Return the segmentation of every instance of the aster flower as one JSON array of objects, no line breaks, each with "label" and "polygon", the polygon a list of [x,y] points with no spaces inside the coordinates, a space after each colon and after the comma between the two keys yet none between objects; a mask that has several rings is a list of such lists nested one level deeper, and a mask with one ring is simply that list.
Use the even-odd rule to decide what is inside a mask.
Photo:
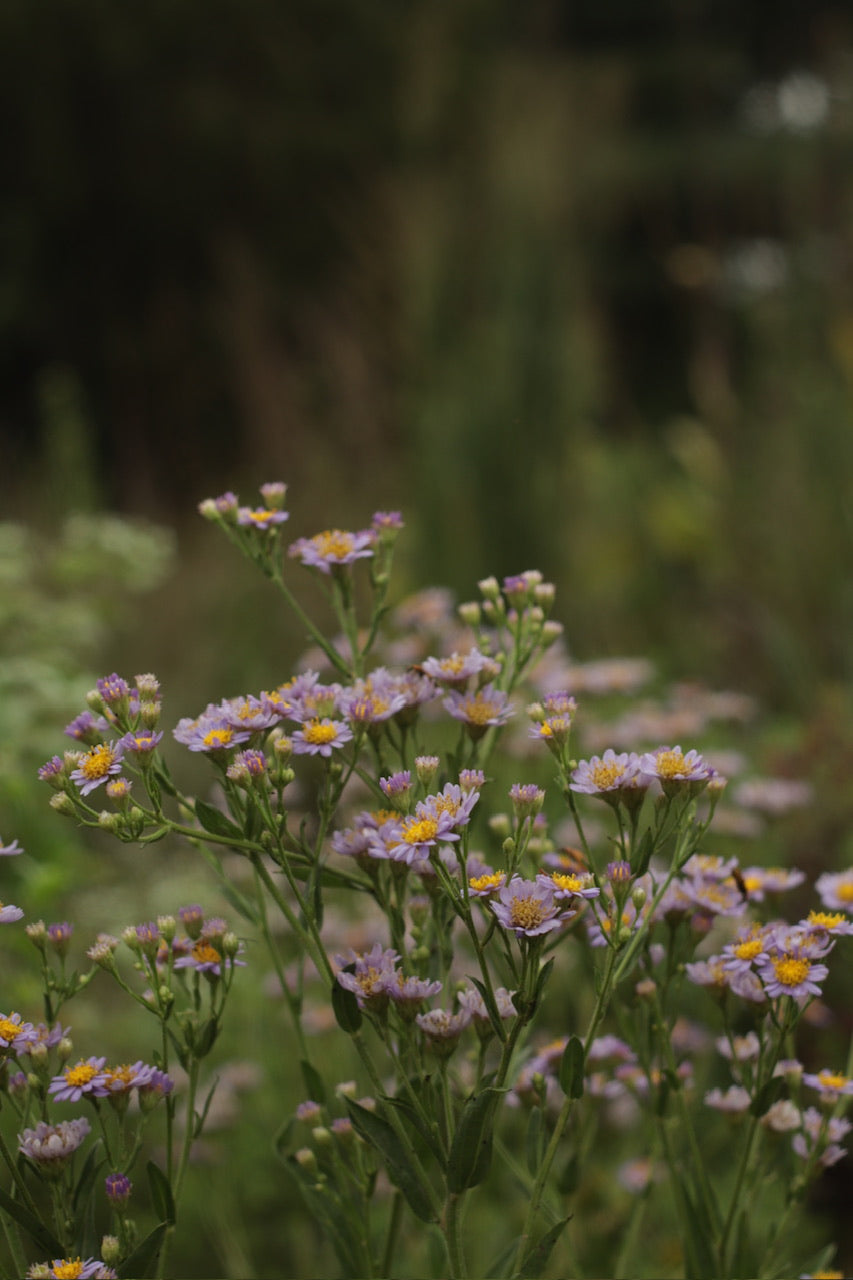
[{"label": "aster flower", "polygon": [[79,758],[77,768],[70,773],[70,779],[78,785],[81,796],[85,796],[110,777],[120,773],[123,750],[120,744],[105,741],[91,747],[89,751]]},{"label": "aster flower", "polygon": [[353,724],[379,724],[389,719],[406,706],[407,700],[403,692],[384,691],[370,681],[357,683],[349,692],[343,691],[340,700],[341,710]]},{"label": "aster flower", "polygon": [[515,815],[519,822],[538,813],[542,806],[545,796],[545,792],[535,784],[526,784],[516,783],[511,786],[509,794]]},{"label": "aster flower", "polygon": [[468,879],[468,896],[472,898],[481,898],[490,897],[501,889],[505,885],[507,877],[504,871],[495,872],[485,865],[478,869],[477,875],[470,875]]},{"label": "aster flower", "polygon": [[111,1267],[107,1267],[101,1260],[91,1257],[84,1260],[79,1256],[72,1259],[54,1259],[51,1264],[51,1268],[46,1274],[48,1280],[109,1280],[117,1274]]},{"label": "aster flower", "polygon": [[[442,842],[457,841],[459,837],[454,828],[457,824],[456,815],[446,810],[434,811],[423,801],[416,808],[415,813],[377,832],[372,847],[382,846],[385,851],[384,855],[396,861],[412,865],[419,859],[429,858],[431,849]],[[383,856],[381,852],[376,856]]]},{"label": "aster flower", "polygon": [[224,751],[245,743],[251,738],[250,730],[239,730],[229,723],[215,707],[210,707],[198,719],[182,718],[173,731],[174,738],[192,752],[209,753]]},{"label": "aster flower", "polygon": [[410,770],[401,770],[387,777],[379,778],[379,785],[384,794],[390,799],[405,800],[411,791],[412,779]]},{"label": "aster flower", "polygon": [[475,646],[463,653],[454,652],[446,658],[426,657],[420,665],[423,673],[440,684],[460,689],[471,677],[486,672],[491,676],[497,675],[499,669],[498,664]]},{"label": "aster flower", "polygon": [[151,755],[163,737],[162,731],[155,731],[151,729],[138,729],[126,733],[118,742],[123,751],[137,758],[143,758]]},{"label": "aster flower", "polygon": [[8,844],[3,843],[2,839],[0,839],[0,856],[16,856],[21,854],[25,851],[19,844],[17,838]]},{"label": "aster flower", "polygon": [[70,1028],[64,1028],[57,1022],[51,1027],[42,1022],[32,1026],[28,1024],[25,1025],[31,1027],[32,1037],[25,1037],[15,1041],[15,1050],[19,1058],[28,1055],[38,1044],[49,1048],[55,1047],[64,1037],[70,1036]]},{"label": "aster flower", "polygon": [[450,1055],[454,1050],[462,1033],[471,1021],[470,1012],[463,1008],[454,1013],[439,1009],[416,1015],[415,1021],[434,1053],[443,1058]]},{"label": "aster flower", "polygon": [[758,1058],[760,1054],[761,1046],[755,1031],[750,1031],[744,1036],[734,1036],[731,1040],[725,1036],[717,1038],[715,1042],[718,1051],[730,1061],[743,1062],[752,1061]]},{"label": "aster flower", "polygon": [[103,716],[97,715],[88,708],[77,716],[66,726],[64,731],[66,735],[79,742],[93,744],[98,741],[109,728],[109,723]]},{"label": "aster flower", "polygon": [[600,896],[600,889],[595,885],[593,876],[589,873],[577,873],[556,871],[547,876],[553,886],[556,900],[578,897],[585,899],[592,899]]},{"label": "aster flower", "polygon": [[838,911],[845,911],[853,909],[853,868],[836,873],[824,873],[816,880],[815,887],[824,907],[829,910]]},{"label": "aster flower", "polygon": [[802,1083],[819,1091],[821,1102],[832,1106],[839,1098],[853,1096],[853,1079],[839,1072],[834,1072],[829,1069],[823,1069],[816,1073],[802,1073]]},{"label": "aster flower", "polygon": [[511,718],[514,712],[506,694],[491,683],[473,692],[451,691],[443,700],[443,705],[450,715],[464,724],[470,736],[475,740],[483,736],[489,727],[503,725]]},{"label": "aster flower", "polygon": [[502,927],[515,933],[517,937],[533,938],[562,927],[571,913],[560,909],[556,904],[553,886],[543,879],[527,880],[514,875],[511,880],[499,890],[496,900],[492,900],[490,904]]},{"label": "aster flower", "polygon": [[352,952],[349,961],[339,956],[334,959],[341,970],[337,973],[337,981],[345,989],[355,994],[360,1008],[364,1010],[380,1011],[386,1007],[389,999],[388,987],[397,981],[396,966],[400,958],[396,951],[383,949],[380,944],[375,944],[367,953]]},{"label": "aster flower", "polygon": [[747,906],[735,881],[722,881],[708,877],[685,877],[680,883],[679,888],[691,903],[706,915],[724,917],[735,917],[743,914]]},{"label": "aster flower", "polygon": [[831,1117],[827,1120],[818,1109],[811,1107],[802,1114],[802,1131],[794,1136],[792,1143],[795,1153],[805,1160],[811,1159],[816,1149],[821,1151],[818,1162],[824,1168],[829,1167],[847,1154],[839,1144],[850,1131],[851,1123],[845,1119],[838,1117]]},{"label": "aster flower", "polygon": [[141,1060],[137,1060],[133,1065],[123,1064],[112,1067],[105,1067],[103,1074],[103,1081],[107,1094],[111,1096],[129,1094],[131,1090],[148,1081],[154,1068],[145,1064]]},{"label": "aster flower", "polygon": [[20,908],[12,904],[6,904],[0,903],[0,924],[12,923],[17,921],[24,917],[24,911]]},{"label": "aster flower", "polygon": [[484,785],[486,780],[484,772],[480,769],[462,769],[459,775],[459,784],[463,791],[474,790],[478,790]]},{"label": "aster flower", "polygon": [[357,559],[373,557],[377,534],[373,529],[351,532],[331,528],[309,538],[300,538],[289,547],[288,553],[291,558],[296,558],[306,567],[316,569],[326,574],[352,563]]},{"label": "aster flower", "polygon": [[79,1060],[76,1065],[66,1067],[60,1075],[54,1077],[47,1091],[58,1101],[79,1101],[83,1096],[104,1097],[108,1091],[105,1083],[104,1070],[107,1057],[91,1057],[87,1060]]},{"label": "aster flower", "polygon": [[419,803],[417,810],[421,816],[432,816],[438,818],[441,814],[446,814],[453,818],[455,827],[467,826],[474,808],[480,799],[479,793],[476,789],[464,790],[456,784],[447,783],[440,793],[427,796]]},{"label": "aster flower", "polygon": [[643,754],[639,759],[640,771],[659,780],[665,793],[669,795],[679,794],[687,783],[694,791],[703,787],[711,780],[715,772],[695,749],[684,754],[680,746],[670,747],[663,746],[652,752]]},{"label": "aster flower", "polygon": [[90,1122],[84,1117],[63,1121],[53,1126],[41,1121],[33,1128],[24,1129],[18,1136],[18,1150],[40,1166],[51,1165],[55,1167],[64,1166],[73,1153],[78,1149],[90,1131]]},{"label": "aster flower", "polygon": [[245,962],[233,956],[225,954],[222,949],[207,937],[203,935],[194,944],[188,954],[179,956],[174,963],[174,970],[191,969],[221,978],[223,966],[227,968],[235,966],[245,967]]},{"label": "aster flower", "polygon": [[113,1207],[120,1208],[125,1206],[130,1199],[133,1184],[128,1176],[120,1172],[114,1172],[106,1176],[104,1187],[107,1200]]},{"label": "aster flower", "polygon": [[262,732],[276,724],[281,718],[281,713],[268,696],[259,698],[252,696],[246,696],[226,700],[219,704],[218,709],[224,721],[240,732]]},{"label": "aster flower", "polygon": [[747,1090],[740,1086],[734,1084],[724,1092],[717,1088],[707,1092],[704,1097],[705,1104],[717,1110],[733,1113],[743,1113],[749,1108],[751,1100],[750,1095]]},{"label": "aster flower", "polygon": [[413,1019],[423,1001],[439,993],[443,987],[439,980],[429,981],[412,976],[406,977],[398,970],[395,980],[389,980],[383,986],[391,1002],[407,1022]]},{"label": "aster flower", "polygon": [[266,531],[272,529],[288,520],[290,514],[278,508],[270,507],[251,508],[247,506],[240,506],[237,511],[237,524],[243,527],[253,528],[262,531]]},{"label": "aster flower", "polygon": [[633,781],[640,772],[639,757],[634,753],[625,752],[617,755],[612,749],[607,749],[602,757],[594,756],[588,760],[581,760],[571,776],[570,787],[575,792],[606,797],[619,792]]},{"label": "aster flower", "polygon": [[51,759],[44,764],[38,769],[37,774],[38,779],[49,783],[55,787],[62,786],[61,780],[64,778],[66,768],[65,759],[55,754]]},{"label": "aster flower", "polygon": [[820,983],[828,974],[828,967],[815,961],[809,954],[806,945],[794,945],[786,950],[773,946],[758,963],[758,973],[768,998],[774,999],[783,996],[789,996],[801,1003],[811,997],[821,995]]},{"label": "aster flower", "polygon": [[853,921],[847,916],[840,912],[834,912],[811,910],[806,918],[800,922],[804,930],[819,932],[823,931],[833,937],[853,935]]},{"label": "aster flower", "polygon": [[741,873],[742,882],[750,901],[762,902],[766,894],[782,892],[797,887],[805,881],[805,873],[797,868],[769,868],[752,866],[744,868]]},{"label": "aster flower", "polygon": [[168,1074],[158,1069],[152,1069],[146,1080],[140,1082],[137,1087],[140,1106],[145,1110],[150,1110],[162,1099],[170,1095],[174,1088],[174,1082]]},{"label": "aster flower", "polygon": [[0,1051],[13,1049],[17,1052],[23,1051],[25,1046],[29,1046],[36,1041],[37,1035],[32,1023],[24,1021],[19,1013],[14,1012],[8,1015],[0,1014]]},{"label": "aster flower", "polygon": [[353,738],[352,730],[346,722],[325,718],[306,721],[300,729],[295,731],[292,736],[293,754],[301,754],[320,755],[329,759],[333,750],[343,746]]}]

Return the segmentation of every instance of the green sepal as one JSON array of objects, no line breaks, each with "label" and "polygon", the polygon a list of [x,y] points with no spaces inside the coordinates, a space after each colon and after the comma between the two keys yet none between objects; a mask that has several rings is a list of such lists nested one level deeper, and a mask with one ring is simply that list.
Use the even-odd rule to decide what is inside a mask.
[{"label": "green sepal", "polygon": [[148,1161],[146,1169],[153,1205],[164,1226],[173,1225],[176,1219],[175,1205],[170,1183],[160,1168],[152,1161]]},{"label": "green sepal", "polygon": [[463,1107],[450,1150],[447,1167],[447,1186],[450,1193],[459,1193],[483,1181],[489,1170],[492,1152],[492,1123],[498,1102],[506,1090],[489,1087],[469,1097]]},{"label": "green sepal", "polygon": [[382,1156],[390,1179],[401,1191],[415,1215],[423,1222],[436,1221],[431,1188],[422,1170],[412,1159],[392,1126],[379,1114],[364,1107],[347,1096],[345,1101],[352,1124],[360,1136]]},{"label": "green sepal", "polygon": [[559,1084],[565,1094],[572,1099],[578,1099],[583,1096],[584,1086],[585,1053],[583,1043],[578,1036],[574,1035],[569,1038],[561,1058],[558,1075]]}]

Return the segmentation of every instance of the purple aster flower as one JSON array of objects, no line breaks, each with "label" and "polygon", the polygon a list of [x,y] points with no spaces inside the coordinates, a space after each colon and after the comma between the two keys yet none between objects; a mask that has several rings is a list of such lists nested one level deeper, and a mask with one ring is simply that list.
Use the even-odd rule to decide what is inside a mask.
[{"label": "purple aster flower", "polygon": [[252,696],[247,696],[226,700],[219,705],[218,710],[225,722],[229,724],[238,731],[261,732],[275,725],[281,718],[280,712],[268,696],[259,698]]},{"label": "purple aster flower", "polygon": [[15,1012],[8,1015],[0,1014],[0,1051],[13,1048],[17,1051],[22,1051],[24,1047],[33,1044],[37,1038],[33,1024],[23,1021],[20,1014]]},{"label": "purple aster flower", "polygon": [[37,776],[39,780],[46,781],[55,786],[61,786],[61,781],[65,775],[65,762],[63,758],[55,754],[51,759],[41,766],[38,771]]},{"label": "purple aster flower", "polygon": [[483,865],[478,869],[477,874],[469,876],[468,883],[468,896],[474,898],[481,898],[490,897],[504,887],[507,877],[504,871],[493,872],[490,867]]},{"label": "purple aster flower", "polygon": [[137,757],[149,756],[155,749],[163,736],[162,731],[156,731],[149,729],[139,729],[127,733],[119,740],[119,744],[125,752]]},{"label": "purple aster flower", "polygon": [[787,995],[800,1002],[821,994],[820,982],[828,975],[828,966],[816,962],[808,955],[805,947],[795,945],[785,951],[774,947],[758,963],[758,971],[767,997],[771,999]]},{"label": "purple aster flower", "polygon": [[35,1128],[24,1129],[18,1136],[18,1151],[41,1166],[63,1166],[80,1146],[90,1131],[90,1122],[84,1117],[63,1121],[55,1125],[39,1122]]},{"label": "purple aster flower", "polygon": [[107,1199],[112,1206],[117,1208],[124,1207],[129,1201],[132,1191],[132,1183],[127,1175],[119,1172],[114,1172],[105,1177],[105,1192]]},{"label": "purple aster flower", "polygon": [[680,746],[670,747],[661,746],[655,751],[642,755],[639,760],[640,771],[659,780],[665,793],[670,795],[677,794],[683,790],[685,784],[690,784],[701,789],[711,780],[715,773],[712,767],[707,764],[695,749],[684,754]]},{"label": "purple aster flower", "polygon": [[621,798],[618,793],[632,785],[649,786],[650,779],[641,777],[639,757],[634,753],[625,752],[617,755],[612,749],[607,749],[602,757],[596,756],[579,762],[577,768],[573,771],[570,786],[572,790],[580,793],[608,797],[615,794],[615,798]]},{"label": "purple aster flower", "polygon": [[721,958],[726,973],[730,975],[750,972],[753,967],[765,959],[767,955],[767,934],[764,927],[754,922],[738,931],[733,941],[724,947]]},{"label": "purple aster flower", "polygon": [[404,528],[404,522],[400,511],[378,511],[373,514],[371,521],[372,528],[378,533],[385,531],[397,531]]},{"label": "purple aster flower", "polygon": [[103,1081],[107,1094],[111,1096],[129,1094],[132,1089],[147,1083],[155,1069],[139,1060],[132,1065],[124,1064],[105,1068],[103,1075]]},{"label": "purple aster flower", "polygon": [[576,897],[590,899],[600,896],[600,889],[595,885],[592,873],[556,872],[546,876],[543,872],[543,878],[549,880],[554,890],[554,895],[557,900]]},{"label": "purple aster flower", "polygon": [[26,1056],[38,1045],[43,1045],[47,1048],[55,1047],[63,1037],[70,1036],[70,1028],[63,1028],[58,1022],[51,1027],[42,1022],[32,1027],[32,1037],[16,1042],[15,1046],[18,1057]]},{"label": "purple aster flower", "polygon": [[496,900],[492,900],[490,904],[502,927],[515,933],[517,937],[536,937],[561,927],[572,913],[561,910],[556,904],[553,886],[543,879],[527,880],[514,875],[511,880],[500,889]]},{"label": "purple aster flower", "polygon": [[221,977],[223,967],[238,966],[245,967],[245,962],[234,957],[227,955],[207,937],[202,936],[195,943],[189,953],[178,958],[173,965],[176,970],[190,968],[196,971],[211,974],[217,977]]},{"label": "purple aster flower", "polygon": [[706,914],[711,916],[732,917],[742,915],[747,905],[735,881],[721,881],[714,878],[694,877],[685,877],[679,887],[692,904]]},{"label": "purple aster flower", "polygon": [[348,693],[343,691],[340,700],[341,710],[355,724],[377,724],[388,720],[406,705],[406,697],[400,691],[389,696],[369,687],[370,682],[362,682],[363,688],[355,688]]},{"label": "purple aster flower", "polygon": [[189,751],[207,753],[227,750],[247,742],[251,736],[250,731],[237,729],[226,720],[216,708],[211,708],[196,719],[184,718],[180,719],[172,734],[178,742],[188,747]]},{"label": "purple aster flower", "polygon": [[266,482],[260,486],[259,491],[262,498],[267,507],[273,509],[281,509],[285,501],[287,489],[286,483],[279,481],[273,482]]},{"label": "purple aster flower", "polygon": [[450,715],[463,723],[472,739],[477,740],[485,734],[489,727],[503,725],[511,718],[514,712],[506,694],[491,683],[473,692],[451,691],[443,700],[443,705]]},{"label": "purple aster flower", "polygon": [[848,911],[853,910],[853,868],[836,873],[824,873],[816,880],[815,887],[824,907],[829,910],[838,911]]},{"label": "purple aster flower", "polygon": [[320,755],[327,758],[331,756],[333,749],[338,749],[353,739],[352,729],[345,722],[326,718],[306,721],[301,728],[292,734],[293,754]]},{"label": "purple aster flower", "polygon": [[479,792],[474,789],[466,791],[456,784],[447,783],[439,793],[425,797],[418,807],[423,816],[437,816],[448,813],[453,819],[456,827],[467,826],[474,808],[479,800]]},{"label": "purple aster flower", "polygon": [[384,988],[392,1003],[398,1010],[405,1021],[412,1021],[424,1000],[438,994],[442,988],[442,984],[439,980],[429,981],[414,977],[406,977],[398,970],[393,981],[389,980],[384,984]]},{"label": "purple aster flower", "polygon": [[168,1074],[158,1069],[152,1069],[147,1079],[138,1085],[138,1094],[140,1105],[144,1110],[150,1110],[161,1100],[171,1094],[174,1088],[174,1082]]},{"label": "purple aster flower", "polygon": [[91,747],[89,751],[80,757],[77,768],[70,773],[70,779],[78,785],[81,796],[85,796],[110,777],[120,773],[123,750],[120,744],[105,741]]},{"label": "purple aster flower", "polygon": [[237,512],[237,524],[243,527],[249,527],[264,531],[271,529],[283,523],[289,519],[289,513],[277,508],[252,508],[245,506],[240,506]]},{"label": "purple aster flower", "polygon": [[48,1091],[57,1101],[78,1101],[85,1095],[96,1097],[104,1097],[108,1091],[105,1083],[104,1068],[107,1057],[91,1057],[87,1060],[80,1060],[76,1065],[66,1067],[61,1074],[53,1078]]},{"label": "purple aster flower", "polygon": [[67,725],[64,731],[66,735],[79,742],[93,744],[97,742],[109,728],[109,723],[103,716],[97,715],[88,709],[82,712]]},{"label": "purple aster flower", "polygon": [[16,856],[23,853],[24,849],[18,843],[17,838],[9,844],[4,844],[0,839],[0,856]]},{"label": "purple aster flower", "polygon": [[755,1032],[751,1031],[744,1036],[733,1036],[730,1040],[726,1035],[716,1039],[715,1043],[719,1052],[730,1061],[743,1062],[756,1060],[760,1056],[761,1044]]},{"label": "purple aster flower", "polygon": [[105,790],[108,797],[119,805],[123,805],[129,799],[132,786],[132,781],[122,776],[118,776],[109,780],[106,784]]},{"label": "purple aster flower", "polygon": [[117,708],[127,704],[130,696],[130,689],[126,681],[116,673],[112,673],[111,675],[97,680],[97,689],[107,706]]},{"label": "purple aster flower", "polygon": [[401,770],[389,776],[379,779],[379,785],[383,792],[389,799],[404,798],[409,794],[412,784],[411,772],[407,770]]},{"label": "purple aster flower", "polygon": [[20,920],[24,915],[24,911],[20,908],[12,904],[5,904],[0,903],[0,924],[11,923]]},{"label": "purple aster flower", "polygon": [[803,1159],[810,1159],[816,1149],[822,1149],[819,1159],[820,1165],[825,1168],[835,1163],[846,1154],[840,1143],[850,1131],[851,1123],[845,1119],[837,1117],[826,1118],[818,1109],[810,1107],[802,1115],[802,1131],[794,1136],[792,1143],[795,1153]]},{"label": "purple aster flower", "polygon": [[516,817],[520,822],[538,813],[542,806],[545,796],[545,792],[535,784],[526,784],[516,783],[511,786],[509,794]]},{"label": "purple aster flower", "polygon": [[453,1052],[464,1029],[471,1023],[471,1013],[462,1007],[458,1012],[454,1013],[439,1009],[416,1015],[415,1021],[434,1053],[441,1057],[449,1056]]},{"label": "purple aster flower", "polygon": [[778,893],[800,886],[805,880],[805,873],[797,868],[761,867],[754,866],[742,869],[741,878],[750,901],[762,902],[767,893]]},{"label": "purple aster flower", "polygon": [[853,921],[847,916],[840,912],[833,912],[812,910],[806,918],[800,922],[802,928],[808,931],[818,932],[823,931],[832,937],[843,936],[848,936],[853,933]]},{"label": "purple aster flower", "polygon": [[[486,1028],[491,1029],[491,1024],[484,999],[480,992],[474,987],[462,990],[458,995],[459,1010],[468,1015],[478,1032],[482,1032]],[[517,1012],[514,1005],[512,994],[505,987],[499,987],[494,990],[495,1001],[499,1016],[503,1020],[516,1016]]]},{"label": "purple aster flower", "polygon": [[386,1007],[389,999],[388,987],[397,981],[396,966],[400,958],[397,952],[390,949],[383,949],[380,944],[375,944],[367,953],[351,952],[349,961],[339,956],[334,959],[340,970],[337,974],[337,981],[341,986],[355,994],[360,1008],[369,1010],[380,1011]]},{"label": "purple aster flower", "polygon": [[288,553],[292,558],[296,558],[306,567],[317,569],[328,575],[333,568],[340,568],[362,558],[373,557],[377,534],[371,529],[354,532],[333,529],[324,531],[309,538],[300,538],[290,546]]},{"label": "purple aster flower", "polygon": [[73,924],[67,922],[55,922],[48,925],[47,930],[47,942],[58,955],[63,956],[67,954],[68,948],[73,932]]},{"label": "purple aster flower", "polygon": [[825,1069],[815,1073],[803,1073],[802,1082],[806,1085],[819,1091],[821,1102],[832,1105],[840,1098],[853,1095],[853,1079],[841,1073]]},{"label": "purple aster flower", "polygon": [[447,810],[435,811],[429,808],[426,802],[421,802],[417,807],[415,813],[377,833],[374,844],[380,840],[387,851],[387,856],[396,861],[404,862],[411,866],[418,858],[428,858],[430,849],[442,842],[459,840],[459,836],[454,830],[457,820],[455,815]]},{"label": "purple aster flower", "polygon": [[717,1088],[705,1093],[704,1100],[706,1105],[718,1110],[733,1113],[743,1113],[749,1108],[751,1100],[750,1095],[747,1090],[740,1086],[732,1085],[724,1092]]},{"label": "purple aster flower", "polygon": [[480,769],[462,769],[459,775],[459,785],[463,791],[478,790],[484,786],[486,780],[484,772]]},{"label": "purple aster flower", "polygon": [[80,1278],[80,1280],[109,1280],[117,1274],[111,1267],[107,1267],[101,1260],[91,1257],[84,1260],[79,1256],[72,1259],[53,1259],[50,1269],[46,1274],[46,1280],[59,1280],[59,1278]]},{"label": "purple aster flower", "polygon": [[463,654],[455,652],[444,658],[427,657],[420,665],[423,674],[442,684],[460,688],[467,683],[470,677],[479,675],[484,672],[491,676],[496,675],[499,669],[497,663],[474,646]]}]

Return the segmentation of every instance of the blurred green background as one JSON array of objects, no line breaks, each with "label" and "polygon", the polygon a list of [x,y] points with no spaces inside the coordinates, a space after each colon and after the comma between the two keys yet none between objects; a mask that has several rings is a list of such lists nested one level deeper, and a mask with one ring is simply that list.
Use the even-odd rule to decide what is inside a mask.
[{"label": "blurred green background", "polygon": [[[771,715],[764,766],[812,781],[820,804],[793,833],[787,851],[817,869],[850,863],[853,637],[853,11],[848,3],[741,0],[206,0],[150,0],[134,7],[97,0],[7,0],[0,8],[0,236],[0,612],[1,836],[18,838],[38,859],[14,868],[17,897],[34,916],[77,884],[77,907],[101,926],[107,881],[133,883],[133,912],[164,910],[172,889],[138,873],[131,853],[80,841],[31,790],[34,767],[63,745],[61,730],[98,674],[154,670],[165,683],[169,723],[215,700],[285,680],[304,644],[282,609],[195,510],[200,498],[231,488],[250,503],[263,480],[287,480],[293,538],[333,525],[361,528],[376,508],[404,511],[397,595],[437,582],[470,599],[478,578],[538,567],[558,585],[557,611],[576,659],[643,654],[667,677],[755,694]],[[247,1184],[245,1205],[267,1211],[261,1169]],[[189,862],[177,862],[174,874],[192,898]],[[231,1271],[248,1275],[233,1233]]]}]

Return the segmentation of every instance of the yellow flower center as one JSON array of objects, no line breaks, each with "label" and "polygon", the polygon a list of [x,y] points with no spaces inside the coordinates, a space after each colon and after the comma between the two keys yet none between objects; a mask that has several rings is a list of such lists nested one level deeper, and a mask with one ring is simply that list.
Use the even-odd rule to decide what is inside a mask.
[{"label": "yellow flower center", "polygon": [[311,539],[320,555],[332,558],[343,558],[352,552],[354,544],[350,533],[335,529],[322,532]]},{"label": "yellow flower center", "polygon": [[7,1018],[0,1018],[0,1037],[8,1043],[13,1041],[20,1033],[22,1028],[19,1024]]},{"label": "yellow flower center", "polygon": [[414,845],[434,840],[438,830],[438,824],[432,817],[419,820],[410,820],[405,824],[403,832],[403,840],[407,843]]},{"label": "yellow flower center", "polygon": [[469,878],[469,885],[472,890],[477,891],[482,891],[501,888],[505,880],[505,873],[500,872]]},{"label": "yellow flower center", "polygon": [[80,770],[88,780],[95,780],[106,776],[114,759],[113,748],[105,742],[92,748],[85,756],[80,763]]},{"label": "yellow flower center", "polygon": [[464,704],[465,717],[473,724],[480,725],[485,725],[494,717],[499,714],[500,708],[497,702],[491,701],[477,694],[467,699]]},{"label": "yellow flower center", "polygon": [[659,775],[666,778],[678,777],[686,771],[684,754],[679,751],[669,750],[660,752],[656,756],[657,771]]},{"label": "yellow flower center", "polygon": [[64,1074],[67,1083],[73,1086],[84,1085],[90,1082],[99,1073],[99,1069],[87,1063],[80,1062],[75,1066],[66,1070]]},{"label": "yellow flower center", "polygon": [[377,982],[381,976],[380,970],[371,966],[366,971],[356,976],[357,982],[363,993],[367,996],[371,995]]},{"label": "yellow flower center", "polygon": [[83,1264],[82,1259],[78,1257],[77,1259],[69,1260],[64,1259],[54,1262],[52,1272],[55,1277],[60,1277],[64,1280],[75,1280],[75,1278],[82,1276],[83,1270]]},{"label": "yellow flower center", "polygon": [[818,1079],[819,1083],[822,1087],[834,1089],[842,1089],[848,1082],[848,1077],[840,1073],[834,1073],[827,1070],[823,1070],[818,1073]]},{"label": "yellow flower center", "polygon": [[510,909],[510,918],[513,926],[528,929],[534,928],[540,925],[544,919],[542,903],[533,898],[513,898]]},{"label": "yellow flower center", "polygon": [[303,731],[303,737],[305,741],[315,745],[325,745],[333,741],[337,734],[337,729],[335,725],[331,724],[322,724],[315,721],[307,725]]},{"label": "yellow flower center", "polygon": [[443,673],[450,675],[458,674],[462,670],[465,661],[464,657],[457,654],[455,654],[450,657],[442,660],[439,664]]},{"label": "yellow flower center", "polygon": [[760,889],[762,885],[762,880],[759,876],[753,875],[743,876],[743,886],[747,893],[753,893]]},{"label": "yellow flower center", "polygon": [[812,925],[830,930],[836,927],[840,924],[846,921],[846,917],[843,913],[837,912],[836,913],[811,910],[807,918],[807,923]]},{"label": "yellow flower center", "polygon": [[606,789],[614,785],[625,772],[625,766],[618,763],[600,763],[592,769],[592,777],[595,784],[599,789]]},{"label": "yellow flower center", "polygon": [[107,1083],[111,1085],[120,1083],[126,1088],[131,1087],[132,1079],[132,1072],[131,1067],[127,1064],[122,1065],[110,1068],[105,1072]]},{"label": "yellow flower center", "polygon": [[853,882],[849,883],[843,883],[835,890],[836,896],[845,902],[853,902]]},{"label": "yellow flower center", "polygon": [[787,954],[782,957],[773,961],[774,968],[778,981],[785,986],[795,987],[801,984],[808,976],[811,964],[807,958],[794,957]]},{"label": "yellow flower center", "polygon": [[737,958],[741,960],[750,961],[754,960],[761,952],[763,948],[763,944],[759,936],[740,943],[734,946],[734,953]]},{"label": "yellow flower center", "polygon": [[211,729],[203,738],[204,745],[215,749],[227,747],[230,744],[233,737],[233,730],[229,727]]},{"label": "yellow flower center", "polygon": [[584,886],[580,876],[557,873],[553,873],[551,878],[556,887],[562,890],[572,892],[580,892]]},{"label": "yellow flower center", "polygon": [[193,945],[192,955],[195,960],[200,963],[219,963],[221,959],[221,953],[208,941],[204,940],[200,940]]}]

